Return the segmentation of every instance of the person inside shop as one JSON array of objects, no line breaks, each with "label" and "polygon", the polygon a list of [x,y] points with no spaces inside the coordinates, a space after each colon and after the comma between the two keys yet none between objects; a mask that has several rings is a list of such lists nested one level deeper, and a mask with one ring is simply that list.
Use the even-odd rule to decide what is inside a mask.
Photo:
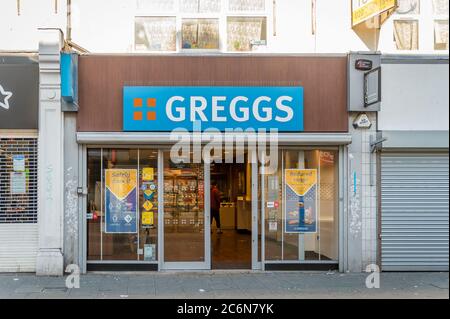
[{"label": "person inside shop", "polygon": [[212,181],[211,184],[210,200],[211,216],[211,225],[213,221],[214,218],[215,220],[218,234],[221,234],[222,232],[220,224],[220,208],[221,198],[220,191],[215,181]]}]

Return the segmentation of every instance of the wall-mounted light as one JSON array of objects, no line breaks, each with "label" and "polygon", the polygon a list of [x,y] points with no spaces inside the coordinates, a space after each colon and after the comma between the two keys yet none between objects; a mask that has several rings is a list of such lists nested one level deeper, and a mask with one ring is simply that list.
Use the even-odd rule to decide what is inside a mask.
[{"label": "wall-mounted light", "polygon": [[20,17],[20,0],[17,0],[17,13]]}]

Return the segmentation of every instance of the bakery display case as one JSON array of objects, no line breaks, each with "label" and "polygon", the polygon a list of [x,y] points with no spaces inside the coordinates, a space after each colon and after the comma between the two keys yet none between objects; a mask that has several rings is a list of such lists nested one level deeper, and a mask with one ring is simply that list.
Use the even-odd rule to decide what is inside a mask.
[{"label": "bakery display case", "polygon": [[204,190],[203,173],[201,169],[184,168],[182,169],[169,169],[165,171],[164,190],[164,221],[166,231],[187,232],[191,232],[196,229],[200,229],[199,225],[204,225],[204,215],[203,211],[204,205]]}]

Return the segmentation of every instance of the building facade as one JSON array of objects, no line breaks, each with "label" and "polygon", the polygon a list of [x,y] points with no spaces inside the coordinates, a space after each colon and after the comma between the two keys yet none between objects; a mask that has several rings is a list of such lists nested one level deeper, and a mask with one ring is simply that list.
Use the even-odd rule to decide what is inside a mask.
[{"label": "building facade", "polygon": [[[29,51],[39,53],[40,83],[40,127],[50,128],[39,132],[39,220],[36,270],[38,274],[62,274],[66,265],[78,264],[83,272],[92,269],[338,269],[342,271],[363,271],[377,264],[382,270],[448,270],[448,64],[448,0],[415,0],[387,1],[386,7],[372,13],[359,1],[224,0],[192,1],[76,1],[44,1],[40,6],[22,1],[6,1],[6,19],[0,19],[1,51]],[[257,161],[265,156],[250,147],[232,147],[231,163],[173,163],[169,150],[186,135],[173,139],[169,131],[175,121],[194,137],[200,129],[186,126],[184,121],[161,119],[161,101],[182,86],[187,99],[204,93],[208,99],[225,96],[228,100],[259,89],[256,98],[272,94],[278,99],[284,87],[303,93],[293,108],[296,117],[288,128],[275,121],[255,121],[252,128],[279,128],[277,170],[272,171]],[[298,208],[290,209],[293,185],[288,174],[311,174],[316,174],[314,204],[310,210],[297,188]],[[218,227],[210,203],[212,182],[223,192],[220,212],[224,234],[237,233],[227,239],[246,244],[230,251],[220,244],[219,235],[209,231]],[[131,177],[134,185],[122,184],[133,195],[127,203],[128,211],[115,210],[112,198],[121,192],[110,185],[118,173]],[[219,131],[198,142],[201,152],[216,137],[237,139],[241,135],[222,133],[229,126],[243,128],[236,122],[230,113]],[[295,217],[316,210],[314,228],[295,228]],[[212,103],[184,106],[187,116],[197,107],[208,114]],[[67,69],[63,54],[77,52]],[[251,144],[264,134],[244,134]],[[125,225],[113,219],[121,216],[131,218]],[[208,122],[195,110],[204,126]],[[240,150],[244,159],[235,163]],[[227,113],[232,106],[224,103]]]},{"label": "building facade", "polygon": [[37,54],[6,54],[0,56],[0,182],[2,186],[0,198],[0,271],[17,272],[22,271],[35,272],[38,235],[38,123],[39,66]]}]

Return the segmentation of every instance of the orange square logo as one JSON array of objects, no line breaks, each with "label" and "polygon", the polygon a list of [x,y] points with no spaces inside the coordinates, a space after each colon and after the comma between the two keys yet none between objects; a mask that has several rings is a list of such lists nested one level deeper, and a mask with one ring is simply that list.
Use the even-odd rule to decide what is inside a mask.
[{"label": "orange square logo", "polygon": [[134,98],[133,101],[133,106],[136,107],[142,107],[143,103],[142,98]]},{"label": "orange square logo", "polygon": [[142,112],[133,112],[133,120],[139,121],[142,120],[143,117]]},{"label": "orange square logo", "polygon": [[147,120],[154,121],[152,120],[156,120],[156,112],[147,112]]},{"label": "orange square logo", "polygon": [[147,101],[147,106],[150,107],[155,107],[156,105],[156,99],[154,98],[148,98]]}]

